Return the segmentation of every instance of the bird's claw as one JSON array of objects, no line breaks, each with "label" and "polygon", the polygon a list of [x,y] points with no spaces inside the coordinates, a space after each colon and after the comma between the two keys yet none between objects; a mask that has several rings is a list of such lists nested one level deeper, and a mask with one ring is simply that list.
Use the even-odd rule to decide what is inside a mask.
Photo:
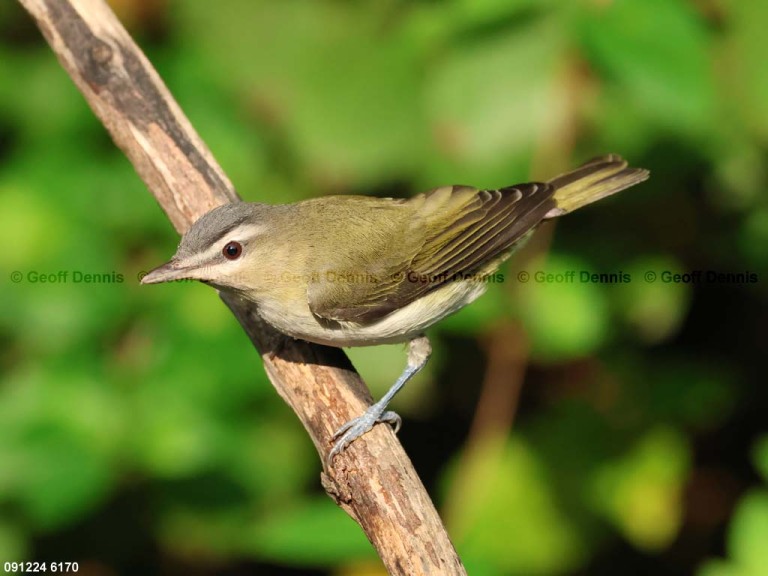
[{"label": "bird's claw", "polygon": [[333,435],[334,445],[327,457],[328,464],[332,463],[333,459],[355,440],[372,429],[375,424],[382,422],[386,422],[393,426],[395,433],[399,431],[402,421],[399,415],[392,411],[387,411],[383,412],[374,405],[360,416],[352,419],[339,428]]}]

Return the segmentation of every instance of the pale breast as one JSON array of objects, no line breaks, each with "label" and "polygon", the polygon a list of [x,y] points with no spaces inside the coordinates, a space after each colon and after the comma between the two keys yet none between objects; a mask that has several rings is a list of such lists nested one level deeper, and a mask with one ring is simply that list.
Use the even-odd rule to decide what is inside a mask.
[{"label": "pale breast", "polygon": [[307,303],[292,306],[290,312],[286,312],[284,304],[280,304],[268,298],[261,299],[259,303],[259,312],[264,319],[278,330],[293,337],[321,344],[342,347],[375,345],[407,341],[416,336],[437,322],[475,300],[484,292],[487,286],[485,282],[476,280],[465,280],[454,282],[449,282],[419,299],[373,323],[363,324],[319,320],[311,312]]}]

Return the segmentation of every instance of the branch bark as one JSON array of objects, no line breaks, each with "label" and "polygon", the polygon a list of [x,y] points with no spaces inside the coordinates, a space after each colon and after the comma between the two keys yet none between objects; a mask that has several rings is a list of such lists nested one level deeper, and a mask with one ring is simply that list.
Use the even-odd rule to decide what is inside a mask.
[{"label": "branch bark", "polygon": [[[119,147],[123,150],[178,232],[183,233],[199,217],[219,204],[239,200],[233,187],[150,64],[103,0],[19,0],[35,21],[62,64]],[[457,575],[466,574],[432,503],[405,452],[388,426],[377,426],[335,459],[333,468],[322,473],[322,483],[328,493],[362,527],[391,574],[404,575],[426,574]],[[282,398],[290,405],[308,431],[323,462],[332,444],[331,434],[347,420],[362,413],[372,398],[342,351],[289,339],[263,323],[251,305],[228,294],[220,294],[261,354],[267,374]]]}]

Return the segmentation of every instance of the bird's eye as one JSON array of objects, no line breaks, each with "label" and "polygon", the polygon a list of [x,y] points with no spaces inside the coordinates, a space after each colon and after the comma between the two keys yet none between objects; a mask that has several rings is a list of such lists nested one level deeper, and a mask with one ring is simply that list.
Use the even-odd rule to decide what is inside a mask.
[{"label": "bird's eye", "polygon": [[224,257],[230,260],[235,260],[241,256],[242,252],[242,246],[239,242],[231,241],[225,245],[222,251]]}]

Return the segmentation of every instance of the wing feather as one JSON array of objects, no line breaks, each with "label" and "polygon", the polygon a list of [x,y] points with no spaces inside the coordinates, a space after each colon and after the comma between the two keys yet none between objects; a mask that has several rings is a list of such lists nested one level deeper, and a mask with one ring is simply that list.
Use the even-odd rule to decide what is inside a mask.
[{"label": "wing feather", "polygon": [[455,278],[472,274],[509,251],[515,243],[536,226],[555,205],[553,198],[555,187],[542,183],[528,183],[495,190],[480,190],[463,186],[443,187],[415,197],[408,201],[412,208],[402,228],[402,244],[395,249],[396,257],[380,260],[366,271],[375,281],[345,283],[341,286],[322,280],[310,283],[308,294],[310,309],[319,319],[365,323],[375,321],[429,293]]}]

